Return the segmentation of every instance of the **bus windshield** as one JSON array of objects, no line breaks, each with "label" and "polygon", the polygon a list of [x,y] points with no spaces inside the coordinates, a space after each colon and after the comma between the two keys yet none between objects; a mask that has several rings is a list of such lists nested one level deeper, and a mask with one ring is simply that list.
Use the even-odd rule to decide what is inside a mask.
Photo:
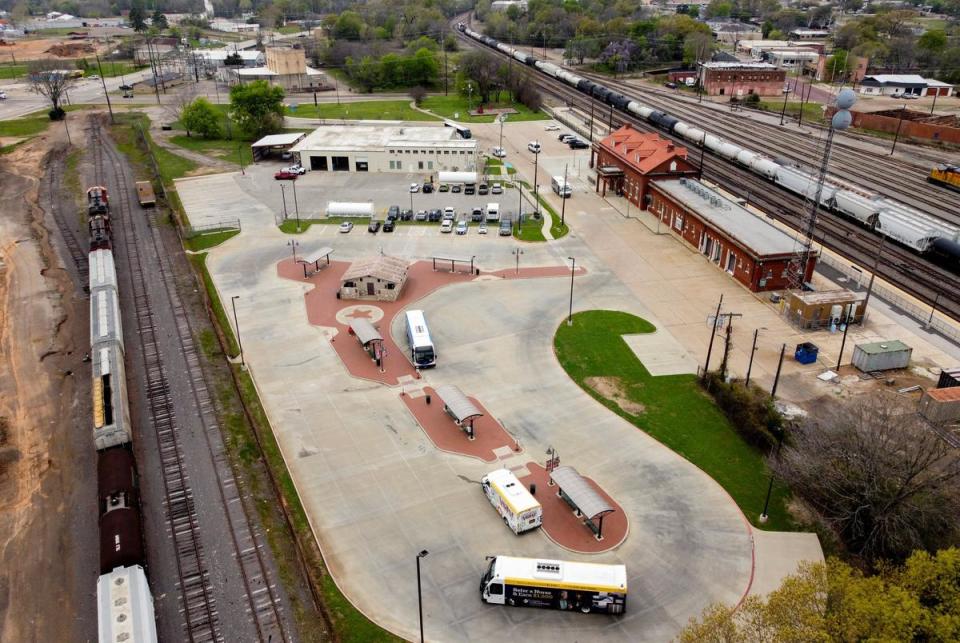
[{"label": "bus windshield", "polygon": [[415,358],[418,364],[432,363],[434,360],[434,352],[432,347],[418,347],[414,349]]}]

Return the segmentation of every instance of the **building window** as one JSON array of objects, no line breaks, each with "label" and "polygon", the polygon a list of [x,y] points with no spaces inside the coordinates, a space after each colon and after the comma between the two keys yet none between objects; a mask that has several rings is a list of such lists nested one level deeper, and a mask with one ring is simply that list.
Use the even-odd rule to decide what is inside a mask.
[{"label": "building window", "polygon": [[358,172],[368,172],[368,160],[360,160],[358,159],[355,163],[355,170]]},{"label": "building window", "polygon": [[674,218],[674,228],[679,231],[682,231],[683,227],[684,217],[678,213]]},{"label": "building window", "polygon": [[418,168],[419,170],[423,170],[424,168],[424,162],[422,161],[418,161]]},{"label": "building window", "polygon": [[434,162],[432,161],[428,161],[428,168],[429,170],[433,170],[434,168]]}]

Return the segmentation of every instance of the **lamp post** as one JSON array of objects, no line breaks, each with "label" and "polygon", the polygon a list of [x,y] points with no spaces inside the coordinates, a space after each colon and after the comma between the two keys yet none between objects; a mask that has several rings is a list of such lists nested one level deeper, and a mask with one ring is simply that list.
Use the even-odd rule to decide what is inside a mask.
[{"label": "lamp post", "polygon": [[498,118],[500,125],[499,141],[499,145],[498,149],[502,152],[503,150],[502,146],[503,124],[507,117],[507,114],[499,114]]},{"label": "lamp post", "polygon": [[567,179],[568,166],[569,165],[565,164],[564,177],[564,182],[562,187],[561,202],[561,226],[565,225],[565,206],[567,198],[566,194],[567,188],[568,190]]},{"label": "lamp post", "polygon": [[286,221],[288,217],[287,208],[285,198],[285,183],[280,183],[282,197],[284,217],[284,221]]},{"label": "lamp post", "polygon": [[420,636],[421,643],[424,643],[423,621],[422,598],[420,564],[420,560],[428,555],[428,550],[422,550],[417,554],[416,559],[417,581],[418,601]]},{"label": "lamp post", "polygon": [[472,108],[472,90],[473,92],[472,82],[468,82],[467,86],[468,92],[468,116]]},{"label": "lamp post", "polygon": [[574,285],[575,263],[575,257],[567,257],[572,262],[571,267],[570,297],[569,300],[569,310],[567,324],[568,326],[572,325],[572,315],[573,293]]},{"label": "lamp post", "polygon": [[245,364],[240,334],[239,326],[236,309],[235,301],[241,297],[234,294],[231,299],[233,314],[235,322],[236,334],[238,346],[240,352],[241,364],[241,369],[245,368]]},{"label": "lamp post", "polygon": [[516,258],[516,274],[519,275],[519,264],[520,256],[524,254],[524,250],[517,248],[512,251],[512,253]]},{"label": "lamp post", "polygon": [[534,198],[535,212],[539,214],[540,208],[539,210],[538,189],[537,181],[538,173],[539,143],[539,141],[536,141],[536,147],[538,151],[534,152],[535,158],[535,162],[534,191]]},{"label": "lamp post", "polygon": [[295,212],[297,224],[297,232],[300,232],[301,229],[300,224],[298,202],[296,192],[296,179],[293,179],[291,182],[295,204]]},{"label": "lamp post", "polygon": [[518,202],[517,225],[517,230],[519,234],[519,232],[523,214],[522,209],[523,204],[522,193],[522,186],[520,180],[516,178],[516,186],[518,190],[519,202]]},{"label": "lamp post", "polygon": [[784,97],[784,101],[782,109],[780,123],[781,127],[784,124],[785,112],[788,98],[790,91],[789,83],[787,83],[783,89]]},{"label": "lamp post", "polygon": [[299,242],[295,240],[290,240],[286,243],[292,250],[292,255],[295,264],[296,261],[296,249],[299,245]]}]

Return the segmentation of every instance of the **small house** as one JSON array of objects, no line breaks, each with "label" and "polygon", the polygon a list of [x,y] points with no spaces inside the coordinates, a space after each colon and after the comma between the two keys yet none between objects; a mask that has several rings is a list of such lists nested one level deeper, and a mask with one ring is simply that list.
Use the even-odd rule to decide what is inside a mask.
[{"label": "small house", "polygon": [[339,298],[344,299],[374,300],[381,301],[397,301],[407,277],[407,263],[399,258],[382,255],[375,258],[362,260],[353,263],[342,276],[339,291]]}]

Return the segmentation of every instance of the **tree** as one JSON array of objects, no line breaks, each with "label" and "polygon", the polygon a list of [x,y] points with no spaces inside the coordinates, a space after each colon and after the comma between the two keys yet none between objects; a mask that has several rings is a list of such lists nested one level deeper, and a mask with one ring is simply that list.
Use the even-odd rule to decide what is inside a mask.
[{"label": "tree", "polygon": [[790,641],[819,642],[881,640],[886,641],[948,641],[960,638],[960,619],[957,614],[960,603],[960,550],[951,547],[932,556],[924,552],[914,552],[902,568],[887,566],[874,576],[869,576],[839,560],[831,558],[824,563],[803,563],[796,574],[787,577],[765,600],[757,596],[748,596],[737,610],[719,604],[708,607],[698,619],[692,619],[677,638],[682,643],[751,643],[755,641]]},{"label": "tree", "polygon": [[166,30],[169,26],[166,16],[165,16],[158,7],[154,12],[151,18],[151,26],[159,30]]},{"label": "tree", "polygon": [[850,56],[848,52],[842,49],[836,49],[833,54],[826,60],[824,68],[824,76],[823,80],[829,83],[833,83],[838,79],[846,78],[846,73],[853,69],[853,56]]},{"label": "tree", "polygon": [[164,103],[163,108],[171,121],[176,121],[181,120],[184,112],[188,106],[192,104],[198,93],[197,84],[188,82],[180,85],[173,93],[173,100]]},{"label": "tree", "polygon": [[333,28],[333,36],[338,39],[355,40],[360,40],[364,28],[364,24],[363,20],[359,14],[353,11],[342,11],[336,21]]},{"label": "tree", "polygon": [[62,63],[54,59],[41,59],[29,63],[27,69],[27,75],[30,91],[43,96],[50,101],[52,108],[49,113],[50,120],[61,120],[66,114],[60,105],[66,93],[75,83],[76,79],[64,72]]},{"label": "tree", "polygon": [[473,81],[481,103],[489,102],[491,93],[498,85],[500,62],[488,52],[481,50],[473,50],[462,55],[460,59],[460,68],[462,76],[467,80]]},{"label": "tree", "polygon": [[836,533],[851,552],[871,562],[881,559],[903,560],[913,549],[933,550],[952,541],[958,534],[957,517],[960,513],[960,451],[951,448],[911,409],[906,408],[902,401],[892,396],[876,395],[852,402],[838,403],[820,408],[820,419],[810,419],[791,429],[791,444],[784,449],[782,458],[770,460],[771,467],[793,492],[807,501]]},{"label": "tree", "polygon": [[147,31],[146,18],[146,14],[144,8],[140,3],[132,4],[129,14],[129,20],[132,27],[136,32],[141,33]]},{"label": "tree", "polygon": [[577,36],[568,41],[564,56],[565,58],[577,61],[577,64],[583,64],[585,58],[596,58],[601,52],[600,42],[597,38],[581,36]]},{"label": "tree", "polygon": [[406,78],[408,83],[419,85],[433,85],[439,76],[439,64],[433,52],[426,48],[421,48],[411,57],[406,59],[404,62],[406,66]]},{"label": "tree", "polygon": [[220,134],[219,114],[212,104],[205,98],[201,97],[196,99],[183,110],[180,119],[188,135],[193,131],[208,139],[219,138]]},{"label": "tree", "polygon": [[715,43],[712,35],[701,32],[694,32],[687,35],[684,41],[683,59],[686,64],[702,61],[709,61],[713,53],[715,47]]},{"label": "tree", "polygon": [[415,105],[420,106],[423,100],[427,95],[427,91],[424,87],[420,85],[416,85],[409,90],[409,94],[414,101]]},{"label": "tree", "polygon": [[282,127],[284,90],[280,87],[272,86],[264,80],[258,80],[249,83],[236,85],[230,90],[230,115],[242,130],[249,134],[257,137],[276,131]]},{"label": "tree", "polygon": [[228,67],[234,66],[238,67],[243,66],[244,62],[242,56],[237,52],[232,52],[227,55],[224,60],[224,65]]}]

